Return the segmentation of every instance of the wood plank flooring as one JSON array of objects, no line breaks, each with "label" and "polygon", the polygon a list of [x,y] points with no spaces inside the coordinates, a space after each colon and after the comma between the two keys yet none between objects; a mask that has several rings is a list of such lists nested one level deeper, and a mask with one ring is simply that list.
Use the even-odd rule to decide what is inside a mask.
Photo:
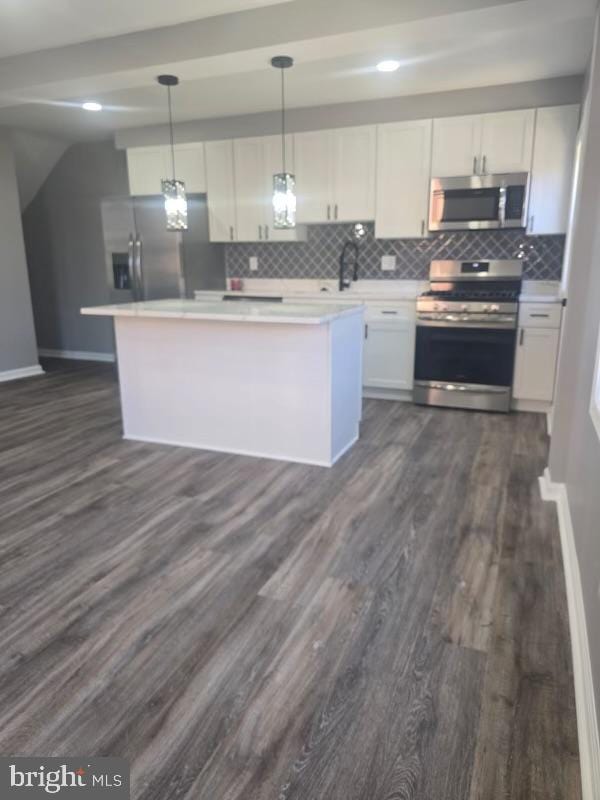
[{"label": "wood plank flooring", "polygon": [[554,505],[541,503],[536,482],[548,455],[543,415],[487,415],[368,400],[359,443],[332,469],[122,441],[117,387],[113,367],[54,362],[45,377],[0,385],[0,753],[15,755],[116,755],[131,761],[133,798],[211,800],[578,800],[581,795],[565,589]]}]

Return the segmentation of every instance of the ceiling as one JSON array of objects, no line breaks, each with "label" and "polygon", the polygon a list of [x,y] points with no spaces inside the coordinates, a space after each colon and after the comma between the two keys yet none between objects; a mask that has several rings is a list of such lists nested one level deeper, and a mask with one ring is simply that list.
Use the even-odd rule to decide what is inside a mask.
[{"label": "ceiling", "polygon": [[[590,55],[596,0],[437,0],[314,0],[284,2],[257,0],[152,0],[97,0],[83,11],[81,0],[0,0],[0,103],[0,124],[42,132],[73,141],[107,136],[120,129],[165,123],[165,91],[154,82],[159,72],[176,72],[182,81],[173,96],[176,120],[201,119],[269,111],[279,105],[279,77],[269,65],[271,56],[282,52],[294,56],[296,65],[287,75],[287,99],[292,108],[527,81],[583,73]],[[401,67],[396,73],[378,74],[375,64],[386,57],[399,59]],[[80,109],[83,100],[101,101],[105,110],[95,114]],[[29,48],[54,48],[12,55],[27,43]],[[48,25],[31,26],[35,13]],[[137,13],[145,30],[135,23]]]}]

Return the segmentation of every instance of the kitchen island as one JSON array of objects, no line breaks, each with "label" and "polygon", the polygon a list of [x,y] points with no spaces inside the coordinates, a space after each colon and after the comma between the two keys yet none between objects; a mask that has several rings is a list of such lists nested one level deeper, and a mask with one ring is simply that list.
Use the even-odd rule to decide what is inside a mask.
[{"label": "kitchen island", "polygon": [[358,439],[362,405],[362,365],[363,305],[284,304],[242,301],[201,302],[192,300],[164,300],[83,308],[82,315],[114,316],[124,438],[330,466]]}]

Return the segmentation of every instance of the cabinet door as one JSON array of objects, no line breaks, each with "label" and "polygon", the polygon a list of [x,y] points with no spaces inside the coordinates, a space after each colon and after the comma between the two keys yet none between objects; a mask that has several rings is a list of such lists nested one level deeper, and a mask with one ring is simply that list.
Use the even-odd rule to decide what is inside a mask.
[{"label": "cabinet door", "polygon": [[214,242],[234,241],[236,237],[235,189],[234,172],[233,145],[231,140],[207,142],[205,146],[210,238]]},{"label": "cabinet door", "polygon": [[295,166],[298,204],[297,209],[297,218],[299,222],[308,223],[316,223],[332,221],[333,217],[333,180],[332,157],[332,136],[330,130],[295,134],[294,139]]},{"label": "cabinet door", "polygon": [[577,134],[579,122],[579,105],[563,106],[537,109],[533,154],[533,161],[530,193],[528,234],[563,234],[567,232]]},{"label": "cabinet door", "polygon": [[234,139],[234,158],[237,236],[237,241],[258,241],[265,239],[266,209],[264,147],[262,138]]},{"label": "cabinet door", "polygon": [[332,135],[334,180],[333,215],[334,221],[348,222],[373,220],[375,216],[376,140],[376,126],[363,126],[359,127],[335,130]]},{"label": "cabinet door", "polygon": [[155,195],[162,194],[161,181],[166,178],[171,177],[172,173],[171,161],[167,158],[168,148],[161,146],[155,147],[144,147],[127,149],[127,159],[130,194],[134,196]]},{"label": "cabinet door", "polygon": [[432,172],[432,177],[441,177],[464,176],[477,173],[480,165],[481,139],[481,115],[469,115],[465,116],[435,119],[433,125]]},{"label": "cabinet door", "polygon": [[[176,172],[176,176],[180,179],[184,181],[187,193],[206,193],[206,179],[205,168],[204,147],[204,143],[190,143],[190,144],[175,145]],[[170,164],[170,151],[167,147],[167,156]]]},{"label": "cabinet door", "polygon": [[533,139],[535,120],[535,109],[531,109],[487,114],[483,115],[482,120],[481,159],[479,170],[481,174],[494,173],[529,172],[531,168]]},{"label": "cabinet door", "polygon": [[411,390],[413,386],[414,354],[415,344],[415,320],[406,318],[389,321],[382,321],[367,318],[363,357],[363,385],[367,387],[388,389]]},{"label": "cabinet door", "polygon": [[556,366],[559,338],[559,329],[541,328],[520,328],[518,334],[518,341],[516,355],[513,393],[514,399],[532,400],[552,402],[553,398]]},{"label": "cabinet door", "polygon": [[432,120],[422,120],[413,122],[395,123],[378,126],[377,147],[377,180],[375,238],[408,238],[424,236],[427,225],[430,174],[431,162],[431,142]]},{"label": "cabinet door", "polygon": [[[264,178],[264,194],[263,198],[264,208],[265,237],[269,241],[295,241],[306,239],[307,234],[306,227],[298,224],[294,229],[276,229],[273,225],[273,209],[272,205],[273,185],[273,175],[282,171],[282,143],[281,136],[269,136],[263,138],[265,171]],[[286,170],[295,175],[294,138],[291,134],[286,136]]]}]

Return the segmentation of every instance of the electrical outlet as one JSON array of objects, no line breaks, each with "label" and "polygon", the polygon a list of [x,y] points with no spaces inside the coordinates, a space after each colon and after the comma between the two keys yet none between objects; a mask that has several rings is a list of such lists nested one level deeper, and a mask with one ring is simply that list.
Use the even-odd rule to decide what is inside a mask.
[{"label": "electrical outlet", "polygon": [[396,268],[396,255],[386,255],[381,257],[381,267],[382,271],[394,271]]},{"label": "electrical outlet", "polygon": [[258,269],[258,257],[254,256],[250,256],[252,257],[249,257],[249,270],[252,271],[257,271]]}]

